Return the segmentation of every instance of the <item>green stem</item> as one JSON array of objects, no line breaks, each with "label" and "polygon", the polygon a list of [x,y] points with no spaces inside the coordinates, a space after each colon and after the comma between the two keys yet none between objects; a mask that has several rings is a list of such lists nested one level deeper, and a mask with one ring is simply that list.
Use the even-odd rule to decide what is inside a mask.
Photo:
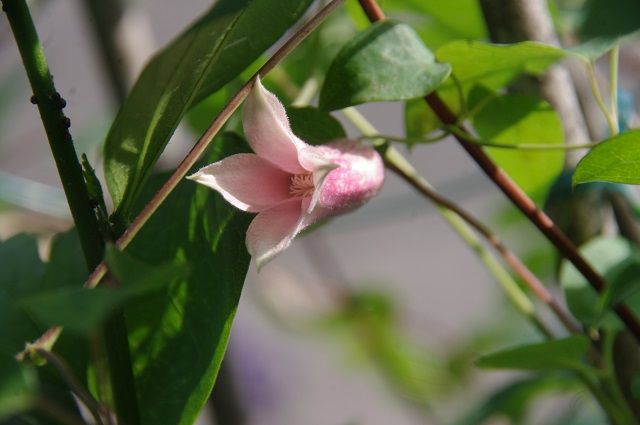
[{"label": "green stem", "polygon": [[36,102],[43,123],[69,205],[71,213],[77,228],[87,265],[92,268],[101,261],[104,249],[103,242],[84,182],[82,172],[68,128],[69,121],[62,111],[64,102],[57,92],[29,10],[24,0],[1,0],[6,13],[18,47],[34,95],[31,102]]},{"label": "green stem", "polygon": [[615,131],[610,136],[615,136],[619,131],[618,106],[618,74],[619,52],[619,44],[616,44],[610,51],[609,71],[610,97],[610,108]]},{"label": "green stem", "polygon": [[603,359],[604,375],[601,379],[602,385],[615,404],[621,412],[621,414],[627,417],[627,423],[636,423],[635,417],[621,389],[616,377],[614,359],[614,348],[617,332],[615,331],[605,331],[603,341]]},{"label": "green stem", "polygon": [[607,123],[609,130],[610,134],[613,135],[617,134],[617,123],[616,125],[617,118],[612,117],[610,112],[605,104],[603,99],[599,88],[595,71],[595,66],[593,62],[590,62],[587,66],[588,70],[588,74],[590,86],[595,100],[597,105],[603,114]]},{"label": "green stem", "polygon": [[[81,166],[78,159],[69,130],[69,121],[62,111],[65,103],[57,92],[27,4],[24,0],[2,0],[3,9],[6,13],[34,94],[32,101],[37,104],[50,146],[79,236],[84,256],[89,269],[96,267],[102,260],[104,252],[104,244],[84,180]],[[115,334],[119,335],[118,339],[107,338],[107,344],[117,415],[129,425],[135,425],[139,422],[134,380],[131,368],[128,341],[123,316],[116,311],[111,322],[122,329],[112,329],[107,325],[106,335]]]}]

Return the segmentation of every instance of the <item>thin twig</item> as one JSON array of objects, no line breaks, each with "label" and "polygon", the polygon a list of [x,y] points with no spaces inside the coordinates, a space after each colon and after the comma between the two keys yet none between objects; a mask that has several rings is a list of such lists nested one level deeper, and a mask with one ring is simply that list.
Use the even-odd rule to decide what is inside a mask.
[{"label": "thin twig", "polygon": [[[481,147],[470,142],[460,135],[454,135],[460,144],[490,178],[521,211],[576,268],[597,292],[602,292],[606,286],[605,279],[585,260],[576,247],[545,213],[539,209],[535,204],[511,178],[488,157]],[[442,122],[446,125],[456,125],[465,134],[471,134],[462,125],[458,123],[459,119],[440,98],[437,93],[433,92],[424,98],[427,103]],[[640,340],[640,324],[632,311],[622,304],[618,304],[614,308],[618,316],[639,342]],[[359,0],[361,6],[371,21],[377,21],[386,18],[375,0]]]}]

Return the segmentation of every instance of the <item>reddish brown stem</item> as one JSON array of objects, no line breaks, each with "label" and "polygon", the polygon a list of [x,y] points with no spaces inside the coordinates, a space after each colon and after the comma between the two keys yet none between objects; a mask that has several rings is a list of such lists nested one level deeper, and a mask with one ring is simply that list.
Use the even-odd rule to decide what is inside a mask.
[{"label": "reddish brown stem", "polygon": [[[509,176],[491,160],[481,148],[467,140],[461,134],[454,134],[456,139],[486,174],[525,215],[576,268],[587,280],[598,293],[602,292],[606,285],[605,281],[593,267],[584,259],[575,246],[543,211],[537,208],[535,204]],[[441,99],[435,92],[424,97],[427,103],[442,122],[447,125],[456,125],[463,133],[470,134],[465,128],[458,123],[458,118]],[[619,304],[613,308],[618,316],[640,342],[640,324],[634,314],[624,304]],[[359,0],[361,7],[372,22],[385,19],[385,16],[375,0]]]}]

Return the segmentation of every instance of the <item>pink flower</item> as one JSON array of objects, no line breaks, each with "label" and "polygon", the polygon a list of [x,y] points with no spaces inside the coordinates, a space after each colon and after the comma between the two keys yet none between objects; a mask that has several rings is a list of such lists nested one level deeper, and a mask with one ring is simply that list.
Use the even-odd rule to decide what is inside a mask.
[{"label": "pink flower", "polygon": [[243,111],[243,126],[246,137],[255,154],[236,154],[202,168],[196,173],[188,177],[217,191],[230,203],[243,211],[258,212],[248,229],[246,237],[247,249],[256,261],[258,269],[288,247],[295,236],[304,229],[318,220],[346,212],[359,206],[375,195],[383,183],[384,175],[382,160],[376,151],[353,140],[337,140],[322,146],[310,146],[293,134],[283,106],[274,95],[264,88],[260,79],[256,79],[254,86],[245,103]]}]

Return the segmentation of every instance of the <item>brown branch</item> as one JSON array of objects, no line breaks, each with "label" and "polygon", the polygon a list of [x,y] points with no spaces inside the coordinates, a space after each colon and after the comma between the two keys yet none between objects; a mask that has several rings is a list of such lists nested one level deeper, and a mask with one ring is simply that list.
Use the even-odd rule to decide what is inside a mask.
[{"label": "brown branch", "polygon": [[[544,212],[537,208],[535,204],[509,176],[490,159],[480,147],[468,141],[460,134],[455,134],[455,138],[486,174],[521,211],[576,268],[587,280],[598,293],[602,292],[607,284],[599,274],[582,256],[576,247],[562,232]],[[435,92],[425,96],[425,101],[444,124],[456,126],[464,133],[470,133],[458,122],[458,118],[441,99]],[[640,342],[640,324],[634,314],[624,304],[618,304],[614,308],[618,316]],[[377,4],[376,0],[359,0],[361,6],[371,21],[375,21],[385,19],[384,14]]]}]

